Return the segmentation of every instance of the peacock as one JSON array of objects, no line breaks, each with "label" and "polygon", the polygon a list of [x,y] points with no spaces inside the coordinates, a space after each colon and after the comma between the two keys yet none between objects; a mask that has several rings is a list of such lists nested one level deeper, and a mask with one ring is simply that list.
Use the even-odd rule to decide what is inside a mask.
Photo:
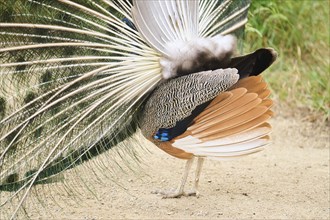
[{"label": "peacock", "polygon": [[[41,0],[20,0],[0,2],[0,173],[1,213],[15,218],[22,210],[30,192],[36,184],[40,184],[92,159],[101,154],[118,150],[120,157],[129,157],[125,162],[130,163],[135,157],[135,148],[140,142],[133,139],[138,134],[172,156],[186,160],[184,175],[178,188],[173,192],[159,191],[165,198],[177,198],[183,196],[199,196],[198,183],[204,159],[223,160],[237,158],[259,152],[270,143],[271,126],[267,121],[272,117],[270,91],[260,74],[275,61],[277,54],[272,48],[262,48],[243,56],[238,55],[237,48],[243,37],[250,1],[246,0],[60,0],[53,1]],[[194,158],[198,159],[193,192],[184,192],[184,186]],[[134,140],[127,144],[128,139]]]}]

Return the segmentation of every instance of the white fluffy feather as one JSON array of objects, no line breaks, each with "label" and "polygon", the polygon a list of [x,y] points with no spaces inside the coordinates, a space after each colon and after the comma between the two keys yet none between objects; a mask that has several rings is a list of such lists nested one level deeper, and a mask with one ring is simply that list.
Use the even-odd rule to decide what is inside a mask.
[{"label": "white fluffy feather", "polygon": [[[196,38],[190,41],[186,41],[178,40],[170,42],[166,44],[166,52],[168,56],[161,59],[160,63],[162,67],[162,72],[163,78],[167,79],[175,77],[177,73],[180,68],[184,71],[188,71],[204,64],[203,60],[206,62],[210,60],[215,59],[220,61],[225,58],[228,54],[232,54],[236,48],[236,38],[232,35],[220,36],[222,35],[218,35],[214,37],[202,38]],[[200,59],[202,55],[202,59]]]}]

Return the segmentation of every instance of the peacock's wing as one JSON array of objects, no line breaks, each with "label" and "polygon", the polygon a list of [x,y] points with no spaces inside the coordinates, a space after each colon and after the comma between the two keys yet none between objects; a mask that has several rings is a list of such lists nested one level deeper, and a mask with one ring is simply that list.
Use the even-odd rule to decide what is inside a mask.
[{"label": "peacock's wing", "polygon": [[270,91],[261,76],[253,76],[237,81],[239,76],[236,69],[225,69],[213,71],[197,73],[171,80],[158,86],[153,93],[146,104],[141,120],[141,128],[144,135],[161,149],[173,156],[184,159],[189,159],[193,156],[208,157],[216,159],[227,159],[251,154],[261,150],[270,143],[269,136],[271,128],[267,122],[272,115],[271,106],[273,102],[269,99]]},{"label": "peacock's wing", "polygon": [[273,113],[270,109],[272,102],[268,97],[270,95],[270,91],[267,87],[266,83],[262,81],[262,76],[252,76],[239,81],[236,85],[226,92],[222,93],[213,100],[202,113],[195,117],[191,125],[188,127],[186,132],[172,140],[168,143],[164,143],[166,148],[172,147],[181,151],[188,155],[198,156],[221,160],[239,157],[247,155],[261,151],[266,145],[270,144],[269,135],[271,131],[271,126],[267,122],[271,117]]},{"label": "peacock's wing", "polygon": [[[86,160],[107,150],[132,134],[137,129],[136,118],[147,96],[162,79],[162,66],[160,61],[164,55],[145,38],[145,31],[150,25],[140,28],[139,23],[133,22],[132,13],[132,1],[128,0],[111,1],[103,0],[92,0],[88,1],[70,0],[45,1],[41,0],[19,0],[15,1],[6,1],[0,4],[0,166],[1,213],[7,210],[15,216],[25,200],[32,186],[79,164]],[[245,24],[249,1],[216,1],[200,0],[198,4],[198,37],[212,37],[219,33],[225,34],[237,29]],[[185,1],[178,0],[174,12],[186,21],[193,16],[196,21],[196,1]],[[195,25],[189,20],[185,30],[195,34]],[[162,7],[164,16],[173,14],[173,8]],[[143,18],[150,12],[140,10],[134,14]],[[141,3],[148,5],[155,1],[136,1],[136,10]],[[151,33],[158,37],[160,29],[154,28]],[[168,36],[177,35],[177,29],[169,31]],[[166,1],[166,6],[171,4],[175,1]],[[6,190],[12,191],[12,193],[1,193]],[[157,1],[161,6],[165,1]]]}]

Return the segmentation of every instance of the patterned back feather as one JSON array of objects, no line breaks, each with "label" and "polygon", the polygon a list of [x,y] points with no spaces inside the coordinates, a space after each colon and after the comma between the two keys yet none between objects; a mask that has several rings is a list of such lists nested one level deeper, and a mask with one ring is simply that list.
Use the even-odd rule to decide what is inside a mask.
[{"label": "patterned back feather", "polygon": [[227,70],[222,70],[202,72],[180,77],[160,84],[155,90],[150,98],[149,98],[141,115],[141,130],[146,137],[153,133],[161,127],[164,128],[170,128],[175,127],[176,123],[191,115],[193,110],[198,106],[203,104],[216,97],[220,92],[225,91],[234,85],[238,81],[239,77],[236,69],[225,69]]},{"label": "patterned back feather", "polygon": [[[218,0],[172,1],[88,0],[60,0],[54,1],[32,0],[20,0],[13,2],[9,1],[0,3],[0,148],[0,182],[1,198],[0,203],[1,215],[6,208],[13,219],[18,214],[34,184],[40,183],[65,171],[93,157],[110,149],[136,132],[140,112],[154,88],[168,78],[176,77],[176,73],[164,74],[165,64],[171,57],[173,52],[165,47],[174,42],[187,42],[199,37],[213,39],[219,34],[226,34],[242,30],[246,22],[249,1]],[[119,145],[128,154],[135,154],[131,146]]]}]

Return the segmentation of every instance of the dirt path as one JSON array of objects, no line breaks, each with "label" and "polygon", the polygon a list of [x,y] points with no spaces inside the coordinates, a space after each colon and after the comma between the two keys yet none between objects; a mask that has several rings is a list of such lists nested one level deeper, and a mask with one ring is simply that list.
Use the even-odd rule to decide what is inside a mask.
[{"label": "dirt path", "polygon": [[[45,192],[41,191],[47,199],[44,205],[53,212],[43,211],[36,213],[35,209],[43,209],[32,204],[28,210],[33,218],[46,218],[50,217],[56,219],[129,219],[232,219],[329,219],[329,127],[317,127],[311,123],[302,121],[291,117],[276,116],[272,122],[274,129],[272,136],[274,144],[264,152],[238,160],[220,162],[214,161],[206,161],[202,174],[200,184],[201,197],[197,198],[163,199],[159,196],[149,193],[155,189],[175,187],[180,180],[185,162],[171,157],[151,146],[151,154],[147,154],[144,171],[129,177],[123,173],[117,176],[117,180],[122,178],[122,183],[126,190],[114,184],[110,179],[100,177],[103,183],[93,184],[92,191],[96,194],[98,199],[86,192],[86,187],[75,186],[76,192],[81,193],[81,200],[75,201],[70,200],[71,195],[60,188]],[[90,184],[88,179],[94,179],[94,174],[85,169],[85,175],[86,185]],[[68,172],[65,177],[67,182],[75,180]],[[192,174],[186,187],[191,188]],[[107,175],[106,169],[99,171]],[[56,206],[54,200],[59,204],[62,208]],[[106,161],[103,165],[107,167]]]}]

